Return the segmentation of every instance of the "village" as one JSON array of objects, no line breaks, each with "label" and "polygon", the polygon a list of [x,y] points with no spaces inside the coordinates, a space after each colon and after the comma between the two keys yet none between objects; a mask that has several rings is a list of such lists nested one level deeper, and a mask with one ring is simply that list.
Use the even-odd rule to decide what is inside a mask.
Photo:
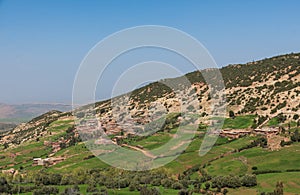
[{"label": "village", "polygon": [[232,139],[237,139],[244,136],[251,135],[261,135],[265,136],[276,135],[280,133],[280,128],[278,127],[261,127],[263,128],[250,129],[252,128],[244,129],[223,129],[216,133],[218,134],[222,137],[226,137]]},{"label": "village", "polygon": [[[90,135],[97,136],[97,138],[94,143],[98,145],[122,144],[122,140],[130,136],[133,133],[129,132],[125,134],[120,135],[120,129],[114,121],[110,121],[107,125],[100,124],[98,121],[92,120],[86,120],[84,124],[79,125],[75,131],[77,136],[79,136],[78,130],[82,131],[80,134],[84,136]],[[261,127],[263,128],[250,129],[252,128],[242,129],[223,129],[216,131],[210,133],[213,134],[230,139],[237,139],[246,136],[255,136],[259,135],[267,137],[271,137],[277,135],[281,132],[281,127]],[[44,141],[44,145],[52,147],[52,154],[47,158],[34,158],[33,161],[32,166],[51,166],[61,162],[66,159],[63,157],[52,157],[55,153],[62,149],[61,146],[71,141],[62,139],[56,142]],[[112,128],[116,128],[114,133],[118,133],[111,139],[101,135],[105,132],[103,129],[111,131]],[[139,146],[141,150],[144,147]]]}]

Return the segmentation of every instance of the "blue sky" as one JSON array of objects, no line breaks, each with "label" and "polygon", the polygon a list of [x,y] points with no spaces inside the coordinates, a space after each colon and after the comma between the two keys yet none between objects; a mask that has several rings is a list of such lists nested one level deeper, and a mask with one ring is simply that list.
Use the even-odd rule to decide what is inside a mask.
[{"label": "blue sky", "polygon": [[[300,51],[300,1],[294,0],[281,1],[277,0],[229,1],[200,0],[183,1],[165,0],[167,1],[108,0],[104,1],[52,0],[35,1],[29,0],[1,0],[0,5],[0,64],[1,68],[0,75],[0,102],[10,103],[55,102],[71,103],[73,82],[80,63],[89,50],[98,42],[107,36],[122,29],[140,25],[163,25],[173,27],[188,33],[199,40],[209,51],[220,67],[232,63],[241,63],[281,54]],[[105,80],[108,84],[107,88],[97,94],[99,99],[107,98],[111,89],[109,80]],[[175,64],[184,72],[194,71],[191,66],[182,66]],[[112,77],[115,71],[111,71]]]}]

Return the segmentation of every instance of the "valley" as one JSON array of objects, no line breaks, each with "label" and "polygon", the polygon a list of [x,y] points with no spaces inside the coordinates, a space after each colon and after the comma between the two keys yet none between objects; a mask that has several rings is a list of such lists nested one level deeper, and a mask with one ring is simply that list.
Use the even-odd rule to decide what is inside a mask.
[{"label": "valley", "polygon": [[[187,194],[192,192],[194,194],[266,194],[282,189],[281,182],[283,186],[284,194],[296,194],[300,192],[300,172],[299,163],[300,139],[299,135],[300,125],[299,113],[300,103],[300,53],[292,53],[245,64],[230,65],[220,69],[223,76],[227,101],[226,116],[216,119],[225,122],[217,132],[207,132],[211,122],[216,120],[211,114],[211,91],[199,72],[193,72],[186,75],[192,86],[180,86],[177,93],[183,94],[185,106],[188,111],[186,116],[181,113],[180,102],[171,91],[159,82],[152,83],[134,91],[128,96],[115,97],[119,105],[113,107],[110,100],[98,102],[94,105],[88,105],[81,108],[76,113],[70,112],[50,111],[1,134],[0,139],[0,169],[6,182],[0,181],[16,194],[22,189],[20,194],[48,194],[45,192],[53,190],[53,194],[67,194],[71,191],[78,194],[148,194]],[[99,159],[96,155],[104,155],[117,146],[141,153],[150,158],[158,161],[169,157],[158,155],[152,152],[177,137],[178,129],[183,129],[185,134],[192,137],[177,143],[169,151],[175,150],[184,145],[188,146],[177,158],[164,166],[153,170],[132,172],[112,167]],[[99,121],[99,129],[103,130],[110,140],[102,139],[91,140],[106,146],[107,150],[92,152],[83,138],[90,133],[97,124],[89,120],[88,113],[94,113]],[[218,138],[211,150],[203,156],[199,156],[199,149],[206,135],[212,136],[216,134]],[[88,125],[82,125],[85,129],[81,131],[82,127],[75,124],[74,119],[81,119]],[[145,132],[137,128],[145,125],[150,133],[144,135]],[[179,83],[180,79],[171,78],[172,83]],[[191,131],[196,125],[196,132]],[[148,118],[150,114],[155,118]],[[157,126],[162,127],[154,131]]]}]

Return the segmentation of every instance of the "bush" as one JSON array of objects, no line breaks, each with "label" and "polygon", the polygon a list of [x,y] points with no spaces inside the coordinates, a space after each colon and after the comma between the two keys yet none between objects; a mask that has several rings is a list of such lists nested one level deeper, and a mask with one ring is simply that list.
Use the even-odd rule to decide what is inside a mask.
[{"label": "bush", "polygon": [[136,189],[134,184],[130,184],[129,187],[129,191],[135,191],[135,189]]},{"label": "bush", "polygon": [[87,190],[86,188],[86,192],[89,192],[87,193],[92,192],[98,192],[98,190],[96,186],[92,185],[88,185]]},{"label": "bush", "polygon": [[183,189],[183,185],[181,183],[177,182],[176,182],[172,184],[172,189],[178,190]]},{"label": "bush", "polygon": [[234,119],[235,117],[235,115],[233,111],[231,109],[229,112],[229,117]]},{"label": "bush", "polygon": [[160,193],[158,189],[156,188],[152,188],[150,189],[146,187],[142,187],[140,191],[140,195],[160,195]]},{"label": "bush", "polygon": [[163,187],[167,188],[171,188],[173,181],[167,178],[162,180],[161,179],[161,183]]},{"label": "bush", "polygon": [[253,171],[253,174],[257,175],[261,174],[274,173],[279,173],[282,171],[278,170],[256,170],[258,171]]},{"label": "bush", "polygon": [[32,191],[36,189],[36,187],[34,186],[26,186],[14,185],[11,191],[13,194],[24,193],[32,192]]},{"label": "bush", "polygon": [[0,177],[0,193],[9,193],[11,189],[11,187],[8,183],[6,179],[4,177]]},{"label": "bush", "polygon": [[246,175],[241,178],[241,182],[242,186],[249,187],[256,186],[257,184],[257,180],[255,175]]},{"label": "bush", "polygon": [[187,190],[180,190],[178,193],[178,195],[189,195],[191,193]]},{"label": "bush", "polygon": [[80,195],[80,193],[78,189],[74,188],[76,186],[68,188],[67,188],[64,190],[65,191],[60,194],[62,195]]},{"label": "bush", "polygon": [[151,181],[151,185],[154,186],[160,186],[161,184],[161,179],[154,179]]},{"label": "bush", "polygon": [[33,195],[46,195],[53,194],[57,194],[59,193],[59,189],[57,187],[49,186],[43,186],[43,187],[39,189],[35,189],[33,192]]},{"label": "bush", "polygon": [[141,188],[140,184],[138,183],[140,182],[134,181],[130,183],[129,187],[129,191],[133,191],[138,190],[138,192]]},{"label": "bush", "polygon": [[258,169],[255,165],[254,167],[253,165],[252,170],[257,170]]}]

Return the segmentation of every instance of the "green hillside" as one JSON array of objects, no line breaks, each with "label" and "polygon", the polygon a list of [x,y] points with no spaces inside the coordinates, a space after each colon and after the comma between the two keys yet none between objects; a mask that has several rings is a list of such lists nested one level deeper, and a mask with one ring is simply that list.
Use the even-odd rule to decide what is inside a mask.
[{"label": "green hillside", "polygon": [[[293,193],[299,192],[300,188],[300,181],[297,179],[300,173],[298,167],[300,160],[300,155],[290,155],[297,153],[300,149],[300,144],[296,142],[277,151],[271,151],[260,146],[250,145],[256,140],[260,140],[259,136],[249,136],[238,139],[231,140],[227,138],[219,138],[213,148],[205,156],[201,157],[198,155],[205,131],[200,127],[188,148],[174,161],[157,170],[146,172],[140,172],[141,175],[164,173],[174,182],[179,179],[179,183],[186,181],[194,182],[198,181],[202,184],[200,188],[205,191],[205,184],[212,182],[214,177],[236,175],[241,176],[255,174],[257,179],[257,185],[251,188],[243,187],[238,187],[235,189],[231,187],[222,189],[228,189],[229,194],[240,193],[271,191],[274,189],[277,181],[283,181],[286,192]],[[13,168],[21,173],[32,174],[38,176],[38,171],[42,171],[51,174],[65,175],[69,177],[71,182],[78,183],[82,192],[86,190],[90,184],[80,184],[83,182],[73,181],[72,177],[80,172],[84,173],[94,170],[101,170],[100,173],[105,174],[117,173],[122,172],[121,179],[128,177],[132,173],[111,168],[106,164],[102,162],[89,151],[82,142],[78,142],[55,153],[53,157],[64,157],[67,159],[55,165],[47,167],[39,166],[32,166],[32,159],[37,157],[46,158],[52,153],[51,148],[44,145],[44,141],[56,141],[67,135],[67,131],[73,126],[73,122],[69,120],[55,121],[50,124],[48,130],[49,134],[38,140],[22,144],[14,148],[9,148],[1,152],[1,158],[0,165],[3,170]],[[142,146],[147,149],[151,149],[166,142],[177,129],[166,131],[158,132],[151,136],[137,141],[133,141],[129,144]],[[244,128],[250,127],[253,116],[246,116],[233,119],[226,119],[224,126],[234,128],[241,128],[242,121],[244,121]],[[165,192],[162,194],[173,194],[178,192],[171,190],[172,186],[165,185],[165,188],[160,187],[160,191]],[[140,194],[136,189],[131,192],[126,184],[127,188],[123,188],[117,193],[124,194]],[[57,186],[61,193],[65,189],[74,185],[66,184]],[[28,179],[29,185],[34,186],[35,180]],[[194,189],[195,185],[189,184],[189,190]],[[113,189],[108,189],[109,194],[114,194]],[[148,188],[152,187],[150,177]],[[218,189],[212,187],[208,188],[213,191]],[[90,178],[85,173],[83,178]],[[184,178],[179,178],[178,174],[184,176]]]}]

